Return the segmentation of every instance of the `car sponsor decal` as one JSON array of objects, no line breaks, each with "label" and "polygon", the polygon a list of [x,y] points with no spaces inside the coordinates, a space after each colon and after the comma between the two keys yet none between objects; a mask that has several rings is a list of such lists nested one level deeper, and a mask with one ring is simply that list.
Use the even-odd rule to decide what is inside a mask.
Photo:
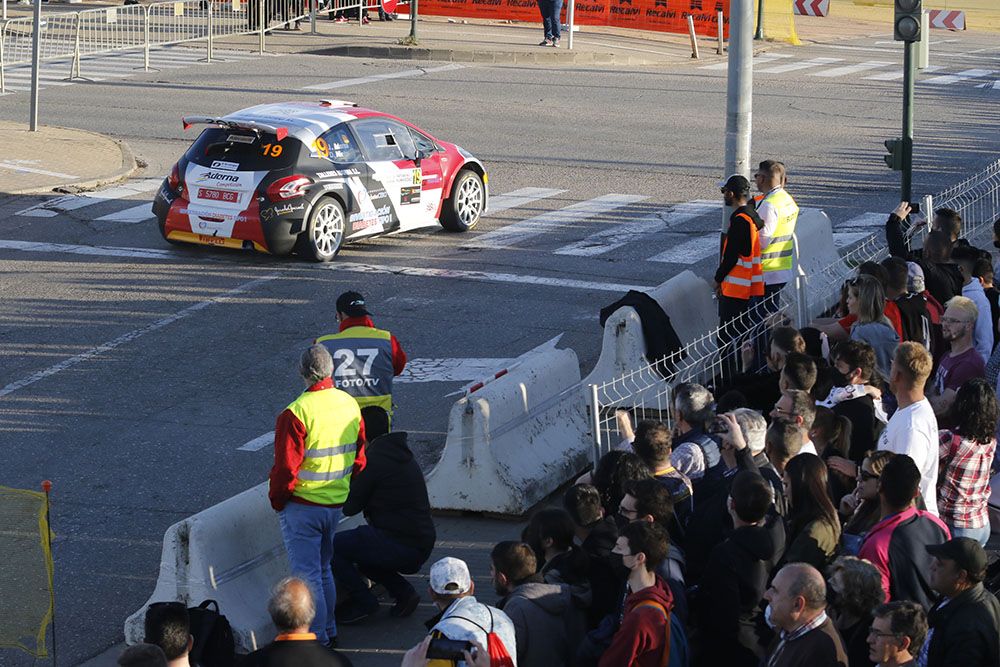
[{"label": "car sponsor decal", "polygon": [[236,134],[227,136],[227,142],[231,143],[252,144],[256,141],[256,137],[252,135],[243,135]]},{"label": "car sponsor decal", "polygon": [[421,169],[418,167],[413,169],[412,175],[413,179],[412,181],[414,185],[420,185],[422,182],[422,176]]},{"label": "car sponsor decal", "polygon": [[357,169],[336,169],[338,170],[323,171],[316,174],[317,178],[326,178],[338,176],[342,176],[346,177],[351,176],[359,176],[361,172]]},{"label": "car sponsor decal", "polygon": [[417,186],[410,186],[408,187],[404,187],[400,189],[400,204],[403,205],[418,204],[420,200],[421,187]]},{"label": "car sponsor decal", "polygon": [[261,209],[260,214],[260,219],[265,222],[277,217],[291,214],[297,212],[303,212],[305,209],[305,203],[295,204],[290,203],[267,208]]},{"label": "car sponsor decal", "polygon": [[211,163],[211,168],[232,171],[237,171],[239,168],[239,164],[232,162],[218,160]]},{"label": "car sponsor decal", "polygon": [[389,226],[392,218],[391,208],[388,204],[380,207],[367,210],[352,214],[351,213],[350,220],[354,231],[367,230],[377,225],[381,225],[384,228]]}]

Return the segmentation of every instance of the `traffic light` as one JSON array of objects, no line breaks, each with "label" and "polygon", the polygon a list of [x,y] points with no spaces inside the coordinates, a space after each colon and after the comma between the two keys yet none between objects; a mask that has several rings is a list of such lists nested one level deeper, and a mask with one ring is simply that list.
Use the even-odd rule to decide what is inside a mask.
[{"label": "traffic light", "polygon": [[904,151],[903,147],[904,143],[902,139],[889,139],[884,142],[888,154],[883,157],[885,162],[892,170],[899,171],[903,169]]},{"label": "traffic light", "polygon": [[894,0],[894,41],[915,42],[920,40],[921,15],[922,11],[921,0]]}]

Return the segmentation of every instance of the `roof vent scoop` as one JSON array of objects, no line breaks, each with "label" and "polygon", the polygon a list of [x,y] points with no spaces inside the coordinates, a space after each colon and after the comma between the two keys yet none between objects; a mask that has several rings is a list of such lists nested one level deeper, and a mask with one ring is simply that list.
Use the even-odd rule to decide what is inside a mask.
[{"label": "roof vent scoop", "polygon": [[358,107],[357,103],[342,100],[322,99],[320,102],[321,106],[328,107]]}]

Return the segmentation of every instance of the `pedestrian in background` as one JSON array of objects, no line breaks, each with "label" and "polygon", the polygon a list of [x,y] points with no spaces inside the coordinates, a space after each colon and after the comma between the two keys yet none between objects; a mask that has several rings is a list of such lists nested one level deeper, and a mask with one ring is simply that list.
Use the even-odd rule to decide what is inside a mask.
[{"label": "pedestrian in background", "polygon": [[538,5],[542,20],[544,33],[544,40],[538,46],[548,46],[558,48],[560,40],[560,18],[563,2],[563,0],[537,0]]},{"label": "pedestrian in background", "polygon": [[[782,162],[770,159],[760,162],[754,177],[756,187],[763,195],[757,205],[757,212],[763,224],[760,230],[760,242],[762,253],[762,266],[765,287],[764,300],[780,291],[792,277],[792,266],[794,243],[794,235],[799,209],[793,198],[786,191],[787,174],[785,166]],[[767,311],[777,311],[776,304]]]},{"label": "pedestrian in background", "polygon": [[292,574],[303,577],[312,589],[315,599],[316,613],[310,628],[322,644],[335,645],[338,636],[334,614],[336,593],[331,566],[334,549],[334,534],[342,515],[342,507],[348,496],[352,472],[364,468],[364,428],[359,407],[352,397],[334,387],[332,379],[333,359],[323,345],[313,345],[301,355],[299,371],[308,388],[278,416],[275,430],[274,461],[269,480],[269,498],[273,509],[277,511]]}]

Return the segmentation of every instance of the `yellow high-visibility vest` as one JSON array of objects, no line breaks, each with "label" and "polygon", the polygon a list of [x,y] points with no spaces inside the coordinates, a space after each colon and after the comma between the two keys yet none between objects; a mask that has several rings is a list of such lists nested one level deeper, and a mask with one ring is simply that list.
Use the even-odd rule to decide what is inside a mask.
[{"label": "yellow high-visibility vest", "polygon": [[286,408],[300,420],[306,429],[305,456],[296,477],[293,495],[317,504],[332,505],[345,503],[348,495],[351,475],[356,453],[361,420],[360,408],[351,396],[335,388],[313,391],[305,391]]},{"label": "yellow high-visibility vest", "polygon": [[794,241],[793,236],[799,210],[791,196],[782,188],[777,188],[766,195],[762,201],[771,205],[777,213],[778,219],[775,229],[767,247],[762,249],[762,270],[766,284],[779,284],[788,282],[794,277],[792,273]]},{"label": "yellow high-visibility vest", "polygon": [[335,386],[354,397],[361,408],[374,405],[383,408],[387,413],[392,414],[392,389],[394,374],[391,337],[391,332],[366,326],[352,326],[338,333],[319,337],[315,342],[325,345],[330,352],[334,362],[333,379]]}]

